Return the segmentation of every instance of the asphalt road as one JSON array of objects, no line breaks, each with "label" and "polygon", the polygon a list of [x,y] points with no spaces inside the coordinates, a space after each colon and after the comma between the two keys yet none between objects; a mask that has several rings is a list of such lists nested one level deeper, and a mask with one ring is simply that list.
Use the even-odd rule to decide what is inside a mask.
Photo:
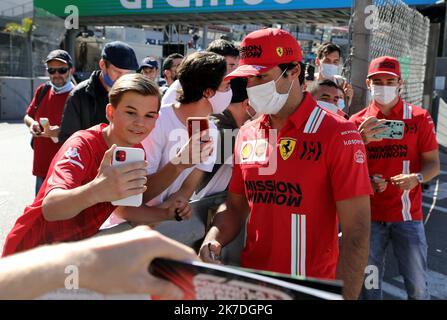
[{"label": "asphalt road", "polygon": [[[32,163],[32,151],[29,144],[30,136],[25,126],[20,122],[0,122],[0,248],[2,248],[7,234],[12,227],[15,221],[22,213],[25,205],[30,204],[34,198],[34,188],[35,180],[31,173]],[[447,154],[441,154],[442,170],[438,183],[436,203],[426,223],[426,232],[429,248],[428,256],[430,293],[433,299],[447,299],[447,231],[447,184]],[[391,253],[393,248],[389,248],[388,253],[384,289],[386,299],[406,299],[403,282],[398,272],[395,260]],[[424,194],[423,202],[425,219],[432,205],[436,186],[436,178]]]}]

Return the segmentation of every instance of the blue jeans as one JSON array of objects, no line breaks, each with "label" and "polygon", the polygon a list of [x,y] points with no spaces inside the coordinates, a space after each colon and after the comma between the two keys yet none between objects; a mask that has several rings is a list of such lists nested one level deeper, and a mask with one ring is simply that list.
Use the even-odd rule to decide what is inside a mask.
[{"label": "blue jeans", "polygon": [[35,194],[36,195],[37,195],[45,179],[45,177],[42,177],[36,176]]},{"label": "blue jeans", "polygon": [[361,295],[361,299],[374,300],[383,299],[382,285],[384,272],[386,249],[391,240],[394,253],[398,263],[399,272],[403,276],[408,298],[409,299],[426,300],[430,299],[427,282],[427,245],[424,228],[422,221],[405,221],[407,222],[387,223],[371,222],[371,233],[369,257],[368,265],[376,266],[379,272],[379,288],[375,288],[367,289],[364,284]]}]

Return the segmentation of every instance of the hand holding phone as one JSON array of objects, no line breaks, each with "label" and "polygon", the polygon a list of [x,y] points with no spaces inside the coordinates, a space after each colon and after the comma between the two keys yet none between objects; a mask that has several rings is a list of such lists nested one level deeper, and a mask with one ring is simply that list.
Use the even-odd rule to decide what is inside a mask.
[{"label": "hand holding phone", "polygon": [[[112,166],[117,167],[127,164],[133,163],[135,162],[144,161],[145,155],[144,150],[139,148],[116,147],[113,153]],[[112,204],[116,206],[130,206],[137,207],[141,206],[143,197],[143,193],[139,193],[141,194],[134,195],[120,200],[112,201]]]},{"label": "hand holding phone", "polygon": [[210,140],[209,129],[209,125],[208,118],[206,117],[190,117],[188,118],[187,119],[187,125],[189,138],[190,138],[197,133],[201,132],[205,132],[201,137],[200,141],[202,142],[206,142]]},{"label": "hand holding phone", "polygon": [[43,127],[45,131],[47,127],[48,129],[50,125],[49,120],[48,118],[41,117],[39,120],[39,122],[42,127],[42,129]]},{"label": "hand holding phone", "polygon": [[380,133],[375,134],[373,138],[382,139],[399,139],[399,140],[403,138],[404,134],[405,125],[403,121],[397,120],[387,120],[377,127],[378,128],[385,128],[386,130]]},{"label": "hand holding phone", "polygon": [[[43,128],[43,132],[45,133],[49,131],[50,131],[50,126],[49,119],[45,117],[41,117],[39,120],[39,122],[42,128]],[[58,137],[51,137],[51,138],[54,143],[58,143],[59,140]]]}]

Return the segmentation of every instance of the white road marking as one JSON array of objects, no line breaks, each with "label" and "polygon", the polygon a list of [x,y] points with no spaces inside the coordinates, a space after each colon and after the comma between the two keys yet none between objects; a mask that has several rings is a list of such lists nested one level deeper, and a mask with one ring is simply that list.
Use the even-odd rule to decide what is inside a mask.
[{"label": "white road marking", "polygon": [[[438,191],[436,196],[437,200],[442,200],[447,198],[447,182],[444,182],[439,184],[439,187],[437,191]],[[435,184],[431,185],[429,189],[423,192],[422,195],[425,197],[433,198],[435,195]]]},{"label": "white road marking", "polygon": [[[439,273],[435,271],[429,270],[428,273],[428,279],[429,291],[430,295],[438,299],[443,299],[443,300],[447,299],[447,286],[445,285],[447,282],[447,276],[443,274]],[[406,296],[406,291],[396,287],[388,283],[384,283],[383,290],[392,295],[401,298],[406,299],[407,295]],[[392,279],[402,284],[404,283],[403,277],[399,276]]]},{"label": "white road marking", "polygon": [[[447,209],[442,207],[436,206],[435,205],[434,210],[437,211],[444,213],[447,213]],[[431,206],[432,205],[424,202],[422,204],[423,207],[430,208]]]}]

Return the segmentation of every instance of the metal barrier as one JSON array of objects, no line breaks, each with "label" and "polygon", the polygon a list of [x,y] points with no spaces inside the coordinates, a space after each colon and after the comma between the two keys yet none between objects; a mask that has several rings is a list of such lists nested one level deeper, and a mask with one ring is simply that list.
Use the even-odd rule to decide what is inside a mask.
[{"label": "metal barrier", "polygon": [[423,89],[425,74],[429,33],[430,21],[416,10],[411,8],[403,2],[399,0],[377,0],[373,2],[377,9],[374,14],[373,19],[374,23],[372,31],[372,36],[370,46],[370,61],[377,57],[387,55],[395,57],[399,59],[401,66],[401,71],[404,82],[404,87],[401,93],[402,98],[409,103],[421,106],[423,103]]},{"label": "metal barrier", "polygon": [[221,204],[225,202],[227,194],[227,192],[225,191],[216,194],[204,197],[199,200],[191,201],[190,204],[193,214],[190,220],[180,222],[174,221],[166,221],[162,222],[155,227],[156,230],[165,235],[193,248],[197,251],[205,235],[209,224],[209,211],[215,209]]},{"label": "metal barrier", "polygon": [[3,32],[0,32],[0,76],[5,76],[28,77],[31,73],[29,61],[30,43],[29,37],[26,35]]}]

